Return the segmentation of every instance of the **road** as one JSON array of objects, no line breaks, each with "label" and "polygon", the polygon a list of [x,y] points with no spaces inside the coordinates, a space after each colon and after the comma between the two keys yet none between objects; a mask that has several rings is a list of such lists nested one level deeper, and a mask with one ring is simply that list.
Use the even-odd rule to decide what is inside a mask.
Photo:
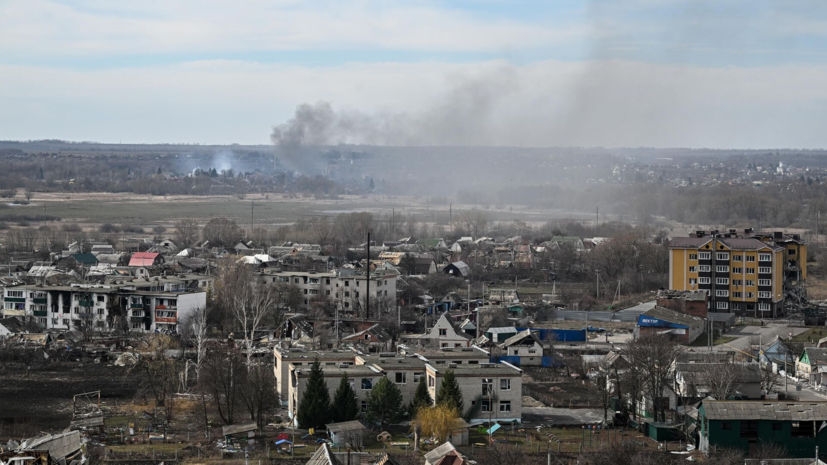
[{"label": "road", "polygon": [[725,333],[725,336],[738,338],[725,344],[714,346],[712,350],[721,351],[737,350],[748,351],[752,338],[759,339],[761,343],[766,343],[778,336],[786,338],[790,335],[794,336],[807,331],[808,328],[790,327],[780,324],[771,323],[764,326],[738,326],[732,331]]}]

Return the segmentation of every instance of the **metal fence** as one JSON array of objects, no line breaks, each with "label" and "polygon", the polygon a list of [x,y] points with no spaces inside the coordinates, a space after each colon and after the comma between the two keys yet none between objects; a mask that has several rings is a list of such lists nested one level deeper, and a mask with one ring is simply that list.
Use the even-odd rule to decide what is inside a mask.
[{"label": "metal fence", "polygon": [[552,318],[557,320],[584,321],[608,322],[612,321],[617,322],[636,322],[640,314],[644,313],[644,310],[625,310],[616,312],[608,311],[588,311],[566,310],[552,310]]}]

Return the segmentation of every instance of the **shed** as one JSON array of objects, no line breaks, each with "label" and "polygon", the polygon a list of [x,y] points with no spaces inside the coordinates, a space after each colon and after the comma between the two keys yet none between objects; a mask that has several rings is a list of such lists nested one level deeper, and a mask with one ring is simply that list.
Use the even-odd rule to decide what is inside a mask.
[{"label": "shed", "polygon": [[253,438],[255,435],[255,431],[257,428],[257,424],[254,422],[250,422],[248,423],[224,426],[222,429],[222,434],[227,440],[231,437],[242,438]]},{"label": "shed", "polygon": [[652,439],[659,442],[677,440],[681,437],[676,425],[659,422],[648,422],[648,436]]},{"label": "shed", "polygon": [[443,273],[456,277],[460,277],[464,278],[469,276],[471,272],[470,268],[465,262],[461,261],[457,261],[446,265],[443,269]]},{"label": "shed", "polygon": [[469,430],[471,426],[465,420],[461,418],[456,418],[454,428],[450,434],[448,435],[447,440],[455,446],[465,446],[469,445]]},{"label": "shed", "polygon": [[330,436],[331,440],[334,444],[349,445],[353,448],[361,449],[364,439],[366,428],[361,422],[356,420],[352,421],[327,424],[326,427]]}]

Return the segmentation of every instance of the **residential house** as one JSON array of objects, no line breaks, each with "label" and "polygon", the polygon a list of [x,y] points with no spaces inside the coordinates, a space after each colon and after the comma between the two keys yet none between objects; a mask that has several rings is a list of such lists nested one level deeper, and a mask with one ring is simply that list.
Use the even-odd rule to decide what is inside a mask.
[{"label": "residential house", "polygon": [[448,370],[452,370],[462,393],[464,404],[464,417],[468,419],[471,424],[477,424],[488,421],[489,415],[493,421],[506,423],[513,422],[522,422],[522,370],[506,363],[485,363],[474,366],[449,364],[448,366],[440,367],[429,364],[425,365],[428,387],[431,398],[435,400],[445,374]]},{"label": "residential house", "polygon": [[796,377],[803,379],[810,379],[813,375],[822,371],[827,371],[827,348],[806,347],[796,362]]},{"label": "residential house", "polygon": [[685,398],[702,398],[715,395],[713,391],[725,372],[733,370],[732,387],[733,392],[730,398],[743,399],[760,399],[762,395],[762,376],[761,369],[758,363],[743,363],[725,362],[723,363],[676,363],[674,376],[675,382],[675,390],[678,395]]},{"label": "residential house", "polygon": [[433,346],[443,348],[447,348],[470,347],[471,337],[461,330],[455,322],[444,312],[427,334],[421,336],[420,339],[422,342],[426,342]]},{"label": "residential house", "polygon": [[128,264],[129,267],[141,267],[145,268],[159,266],[164,263],[164,257],[159,253],[141,252],[137,252],[132,255]]},{"label": "residential house", "polygon": [[443,269],[443,273],[450,275],[454,277],[462,278],[466,278],[470,276],[471,270],[469,266],[465,262],[461,261],[457,261],[446,265]]},{"label": "residential house", "polygon": [[520,366],[539,366],[543,365],[544,348],[538,334],[539,332],[526,329],[509,338],[499,345],[500,349],[504,352],[509,362],[516,361],[515,365]]},{"label": "residential house", "polygon": [[375,324],[369,328],[341,338],[341,342],[345,344],[351,344],[365,348],[370,352],[381,352],[390,350],[393,340],[392,336],[379,324]]},{"label": "residential house", "polygon": [[470,462],[459,452],[450,441],[444,443],[425,454],[425,465],[464,465]]},{"label": "residential house", "polygon": [[442,250],[448,248],[446,242],[441,238],[434,238],[430,239],[421,239],[417,242],[430,250]]}]

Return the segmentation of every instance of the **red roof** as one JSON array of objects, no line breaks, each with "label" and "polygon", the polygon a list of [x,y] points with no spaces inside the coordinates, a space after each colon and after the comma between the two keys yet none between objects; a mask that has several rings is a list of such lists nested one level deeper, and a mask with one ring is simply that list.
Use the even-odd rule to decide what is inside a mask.
[{"label": "red roof", "polygon": [[139,252],[133,254],[131,258],[128,266],[132,267],[133,266],[137,267],[144,266],[152,266],[155,264],[155,260],[159,257],[159,253]]}]

